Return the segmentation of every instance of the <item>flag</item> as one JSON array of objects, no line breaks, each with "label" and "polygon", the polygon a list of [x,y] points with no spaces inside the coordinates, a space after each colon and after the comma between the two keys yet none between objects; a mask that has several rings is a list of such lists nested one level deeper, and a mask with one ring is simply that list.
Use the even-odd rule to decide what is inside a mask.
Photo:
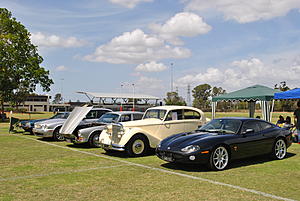
[{"label": "flag", "polygon": [[14,130],[14,126],[19,122],[19,119],[18,118],[10,117],[10,121],[9,132],[10,132]]}]

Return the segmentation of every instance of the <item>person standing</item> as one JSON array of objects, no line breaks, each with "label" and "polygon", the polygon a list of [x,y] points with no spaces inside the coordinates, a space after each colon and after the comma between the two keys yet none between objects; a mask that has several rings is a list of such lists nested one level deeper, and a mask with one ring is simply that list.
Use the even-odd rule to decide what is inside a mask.
[{"label": "person standing", "polygon": [[300,101],[298,101],[297,104],[297,108],[294,112],[294,123],[296,127],[298,136],[298,142],[300,145]]}]

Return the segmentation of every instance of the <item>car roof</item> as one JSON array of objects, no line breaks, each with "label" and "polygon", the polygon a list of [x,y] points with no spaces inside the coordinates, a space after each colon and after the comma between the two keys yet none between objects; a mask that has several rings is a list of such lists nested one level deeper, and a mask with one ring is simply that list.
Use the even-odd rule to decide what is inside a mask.
[{"label": "car roof", "polygon": [[113,111],[111,109],[103,108],[93,108],[90,110],[100,110]]},{"label": "car roof", "polygon": [[143,112],[131,111],[112,111],[114,112],[110,112],[106,114],[120,114],[118,115],[127,114],[143,114]]},{"label": "car roof", "polygon": [[199,110],[198,108],[186,106],[182,106],[170,105],[167,105],[163,106],[159,106],[148,108],[149,109],[162,109],[169,110],[184,109]]}]

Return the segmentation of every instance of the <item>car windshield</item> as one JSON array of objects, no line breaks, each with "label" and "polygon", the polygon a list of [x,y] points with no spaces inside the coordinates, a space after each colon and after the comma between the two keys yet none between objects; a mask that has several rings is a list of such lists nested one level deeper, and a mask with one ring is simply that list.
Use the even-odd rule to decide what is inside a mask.
[{"label": "car windshield", "polygon": [[113,123],[118,121],[119,115],[117,114],[107,113],[103,115],[96,121],[98,122],[109,123]]},{"label": "car windshield", "polygon": [[234,119],[215,119],[213,120],[199,128],[198,131],[209,132],[224,133],[233,134],[237,134],[242,122],[240,120]]},{"label": "car windshield", "polygon": [[152,118],[156,118],[162,120],[163,120],[164,117],[166,113],[166,110],[158,109],[150,109],[149,111],[148,109],[144,115],[143,119]]},{"label": "car windshield", "polygon": [[57,114],[50,118],[51,119],[66,119],[69,115],[69,113],[57,113]]}]

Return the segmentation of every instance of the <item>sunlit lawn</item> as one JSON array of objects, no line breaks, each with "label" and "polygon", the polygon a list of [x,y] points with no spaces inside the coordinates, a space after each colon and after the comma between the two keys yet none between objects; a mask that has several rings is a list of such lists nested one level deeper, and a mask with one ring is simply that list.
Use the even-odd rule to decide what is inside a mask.
[{"label": "sunlit lawn", "polygon": [[[118,153],[107,155],[102,149],[90,148],[83,146],[73,146],[66,142],[45,141],[49,143],[112,158],[107,159],[76,152],[42,143],[41,139],[27,134],[8,134],[8,123],[0,123],[0,145],[1,149],[0,166],[0,200],[273,200],[271,198],[231,188],[189,178],[183,177],[120,162],[111,159],[133,162],[139,164],[217,181],[296,200],[300,198],[300,145],[294,143],[288,150],[288,157],[281,161],[271,160],[266,156],[252,158],[245,161],[234,161],[228,170],[218,172],[211,171],[204,167],[193,165],[175,165],[164,162],[153,155],[137,158],[127,158],[124,154]],[[217,113],[218,116],[247,116],[247,113]],[[32,115],[31,118],[44,118],[52,115],[51,113]],[[23,117],[21,114],[14,117]],[[29,138],[22,138],[22,135]]]}]

